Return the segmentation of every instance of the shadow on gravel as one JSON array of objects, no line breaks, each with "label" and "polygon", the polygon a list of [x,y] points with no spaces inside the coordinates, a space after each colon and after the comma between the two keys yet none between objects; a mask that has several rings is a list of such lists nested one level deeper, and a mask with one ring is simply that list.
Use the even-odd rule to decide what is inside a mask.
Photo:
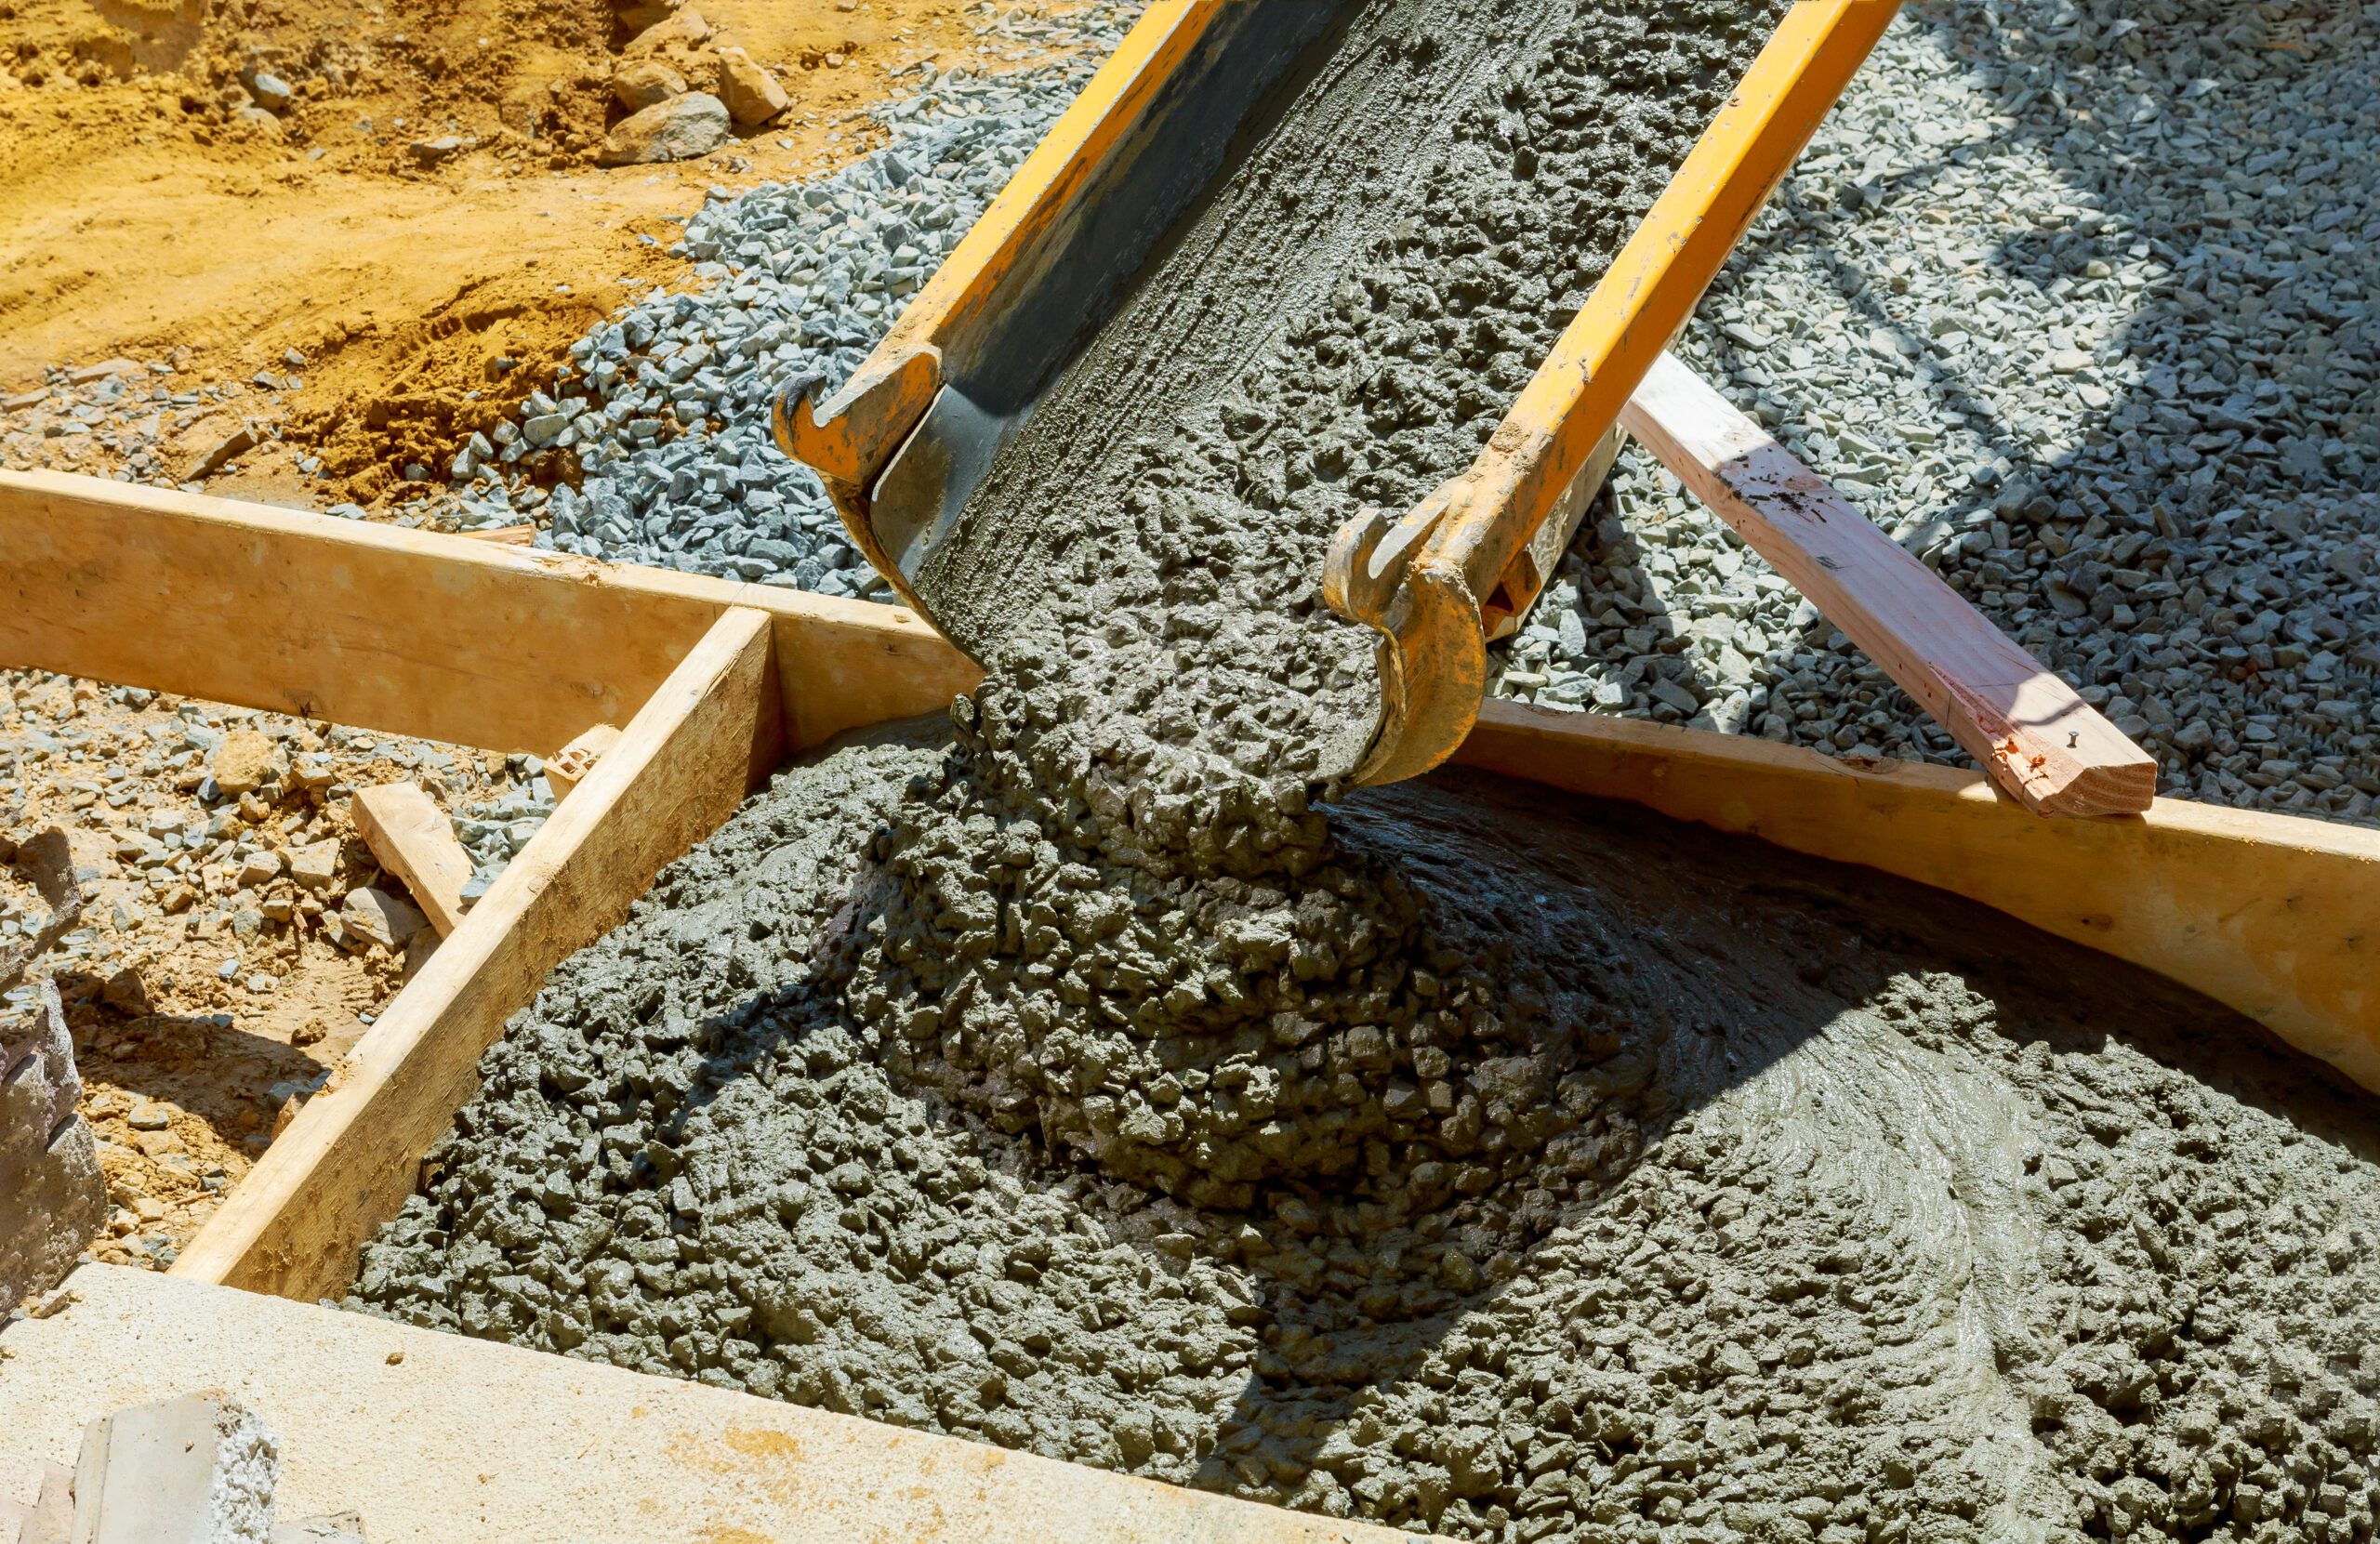
[{"label": "shadow on gravel", "polygon": [[220,1023],[216,1015],[125,1015],[97,1000],[100,983],[87,975],[67,974],[58,978],[74,1036],[76,1058],[86,1076],[151,1099],[172,1103],[210,1123],[229,1144],[238,1145],[245,1134],[237,1125],[241,1115],[256,1111],[271,1114],[261,1102],[266,1089],[285,1083],[316,1088],[324,1075],[324,1064],[288,1043]]},{"label": "shadow on gravel", "polygon": [[[2380,137],[2369,80],[2373,23],[2321,7],[2290,21],[2219,0],[2102,4],[1911,7],[1906,21],[1965,75],[1945,97],[1962,112],[1976,92],[1998,117],[1974,120],[1974,140],[1820,142],[1841,160],[1794,176],[1713,289],[1815,315],[1838,305],[1847,313],[1815,348],[1781,338],[1756,348],[1711,325],[1698,331],[1730,397],[1814,443],[1804,456],[1832,476],[1857,456],[1814,421],[1838,405],[1806,372],[1879,370],[1921,387],[1924,427],[1973,469],[1915,500],[1844,483],[1950,582],[2159,757],[2168,793],[2366,819],[2380,785],[2368,707],[2380,665],[2380,228],[2354,144]],[[1752,680],[1774,693],[1766,732],[1838,750],[1921,718],[1915,706],[1871,674],[1837,674],[1822,619],[1772,642]],[[1975,206],[1969,163],[2012,153],[2047,175],[1992,189],[2000,206]],[[1629,550],[1588,527],[1576,551],[1655,595]],[[1907,402],[1859,428],[1893,456]],[[1696,698],[1718,702],[1724,689],[1673,654]],[[1850,684],[1877,687],[1871,708],[1839,716]],[[1931,728],[1916,736],[1931,756],[1964,759]],[[1899,262],[1916,231],[1918,272]]]}]

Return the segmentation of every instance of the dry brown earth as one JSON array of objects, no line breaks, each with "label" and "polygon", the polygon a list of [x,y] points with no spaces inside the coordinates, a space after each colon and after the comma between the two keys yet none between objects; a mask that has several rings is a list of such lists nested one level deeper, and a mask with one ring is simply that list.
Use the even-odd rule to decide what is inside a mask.
[{"label": "dry brown earth", "polygon": [[[288,502],[387,501],[403,468],[505,415],[589,324],[635,292],[687,274],[665,251],[707,189],[795,177],[837,165],[877,140],[866,109],[902,89],[896,72],[919,60],[995,62],[976,36],[994,13],[959,0],[697,1],[707,20],[778,78],[793,100],[783,116],[696,162],[605,169],[594,162],[607,123],[623,115],[608,84],[640,16],[600,0],[452,0],[418,7],[359,0],[0,0],[0,397],[27,394],[51,366],[124,357],[172,365],[154,384],[229,394],[165,429],[162,473],[178,480],[249,417],[278,426],[282,434],[209,477],[209,490]],[[106,474],[123,468],[100,444],[51,445],[42,464]],[[259,67],[291,88],[286,111],[261,114],[248,85]],[[450,136],[469,147],[425,167],[412,147]],[[327,481],[300,475],[299,459],[321,456]]]}]

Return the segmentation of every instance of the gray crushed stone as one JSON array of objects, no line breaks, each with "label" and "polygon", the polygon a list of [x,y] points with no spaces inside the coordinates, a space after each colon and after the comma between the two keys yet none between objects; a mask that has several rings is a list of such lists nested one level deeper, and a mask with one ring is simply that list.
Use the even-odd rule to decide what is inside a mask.
[{"label": "gray crushed stone", "polygon": [[544,776],[540,758],[522,758],[524,781],[497,798],[457,806],[450,817],[457,838],[472,863],[474,872],[464,887],[464,899],[473,902],[485,893],[513,857],[517,857],[559,804]]},{"label": "gray crushed stone", "polygon": [[[461,446],[446,469],[462,524],[506,524],[536,512],[539,545],[581,554],[840,594],[889,594],[846,538],[816,477],[775,449],[769,428],[774,393],[789,380],[814,374],[837,384],[852,372],[1077,93],[1139,9],[1105,3],[1066,20],[1074,52],[1058,63],[1015,73],[923,73],[917,94],[878,111],[889,142],[828,177],[804,185],[770,184],[705,204],[672,251],[694,260],[700,287],[676,295],[657,292],[606,321],[572,347],[572,371],[526,401],[518,419]],[[574,450],[584,476],[542,495],[503,474],[534,450]]]},{"label": "gray crushed stone", "polygon": [[[2372,824],[2380,781],[2373,708],[2380,656],[2380,224],[2373,196],[2380,113],[2369,79],[2380,9],[2354,5],[2297,13],[2204,0],[1910,6],[1826,125],[1682,340],[1681,353],[2158,758],[2168,794]],[[1964,761],[1952,742],[1650,459],[1632,452],[1606,503],[1507,658],[1503,693],[1535,701],[1752,732],[1818,749]]]},{"label": "gray crushed stone", "polygon": [[[2357,72],[2380,24],[2367,7],[2297,17],[2206,0],[2134,5],[2004,0],[1989,6],[1911,5],[1680,343],[1684,354],[2159,757],[2170,794],[2369,824],[2380,788],[2372,706],[2380,675],[2380,509],[2369,489],[2380,448],[2373,305],[2380,284],[2369,198],[2376,112]],[[1964,761],[1956,746],[1770,571],[1645,458],[1633,454],[1504,666],[1501,692],[1540,703],[1752,732],[1824,749]],[[777,459],[764,429],[769,370],[739,376],[732,357],[702,389],[728,428],[672,438],[681,381],[622,418],[628,460],[599,513],[579,506],[555,544],[623,559],[883,598],[804,472]],[[767,190],[704,211],[713,291],[641,307],[654,341],[627,353],[630,375],[669,344],[729,352],[774,289],[806,340],[785,363],[847,372],[898,309],[783,283],[771,266],[863,275],[879,261],[906,294],[869,210],[881,202],[929,271],[966,220],[932,231],[872,162],[817,190]],[[1033,98],[1036,127],[972,139],[948,153],[970,217],[1064,98]],[[814,191],[864,207],[819,231],[797,217]],[[1010,81],[937,86],[1000,96]],[[1469,417],[1469,403],[1435,403],[1449,423]]]}]

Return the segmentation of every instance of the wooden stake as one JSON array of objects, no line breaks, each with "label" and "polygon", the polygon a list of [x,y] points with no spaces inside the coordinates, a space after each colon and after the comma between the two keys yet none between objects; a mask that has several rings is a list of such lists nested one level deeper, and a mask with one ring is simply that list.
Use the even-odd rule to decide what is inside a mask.
[{"label": "wooden stake", "polygon": [[1621,423],[1946,729],[2004,790],[2038,813],[2079,816],[2139,813],[2154,798],[2157,767],[2149,756],[1865,517],[1859,510],[1673,356],[1664,354],[1623,410]]},{"label": "wooden stake", "polygon": [[563,799],[590,772],[594,766],[620,739],[620,730],[603,723],[587,731],[546,761],[544,774],[556,800]]},{"label": "wooden stake", "polygon": [[177,1260],[173,1273],[306,1300],[339,1294],[352,1278],[363,1239],[416,1190],[419,1158],[474,1089],[476,1060],[558,962],[619,924],[662,866],[723,824],[754,783],[777,764],[784,751],[769,616],[754,610],[730,610],[631,719],[620,743],[509,864],[493,888],[352,1050],[340,1077],[314,1097]]},{"label": "wooden stake", "polygon": [[448,817],[419,785],[408,782],[374,786],[358,791],[351,803],[354,823],[382,866],[403,881],[442,938],[452,934],[464,919],[463,889],[473,874],[473,864],[455,834]]}]

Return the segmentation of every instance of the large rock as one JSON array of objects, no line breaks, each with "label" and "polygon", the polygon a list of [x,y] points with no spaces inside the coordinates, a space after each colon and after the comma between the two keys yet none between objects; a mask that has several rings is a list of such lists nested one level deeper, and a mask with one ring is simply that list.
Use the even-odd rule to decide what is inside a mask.
[{"label": "large rock", "polygon": [[341,863],[341,843],[334,839],[290,850],[286,859],[293,880],[303,889],[318,892],[327,889],[336,878]]},{"label": "large rock", "polygon": [[426,169],[437,166],[475,148],[478,142],[474,138],[450,134],[416,139],[408,147],[416,164]]},{"label": "large rock", "polygon": [[344,930],[394,952],[430,924],[425,915],[407,901],[372,887],[360,887],[349,892],[338,915]]},{"label": "large rock", "polygon": [[616,21],[625,33],[632,37],[668,17],[681,7],[668,0],[614,0],[614,11]]},{"label": "large rock", "polygon": [[229,735],[214,753],[209,769],[218,787],[231,796],[250,793],[279,781],[286,769],[286,761],[278,744],[269,736],[252,730],[240,730]]},{"label": "large rock", "polygon": [[642,58],[675,46],[693,47],[710,36],[712,29],[695,9],[685,7],[678,10],[641,31],[622,48],[623,56],[629,59]]},{"label": "large rock", "polygon": [[[646,59],[625,65],[613,75],[611,83],[614,95],[624,108],[635,112],[685,94],[689,85],[682,75],[659,59]],[[729,99],[731,114],[733,111],[733,99]]]},{"label": "large rock", "polygon": [[748,127],[765,124],[785,112],[791,99],[774,76],[742,47],[732,46],[717,48],[719,92],[734,122]]},{"label": "large rock", "polygon": [[61,1280],[107,1220],[109,1201],[91,1131],[75,1112],[81,1089],[69,1032],[54,982],[44,980],[32,1021],[0,1022],[0,1314]]},{"label": "large rock", "polygon": [[276,75],[260,72],[254,74],[248,82],[248,89],[257,106],[277,114],[287,112],[293,104],[294,94],[290,86]]},{"label": "large rock", "polygon": [[725,144],[731,136],[731,116],[723,101],[709,93],[690,93],[640,111],[612,127],[599,158],[604,165],[636,165],[697,158]]}]

